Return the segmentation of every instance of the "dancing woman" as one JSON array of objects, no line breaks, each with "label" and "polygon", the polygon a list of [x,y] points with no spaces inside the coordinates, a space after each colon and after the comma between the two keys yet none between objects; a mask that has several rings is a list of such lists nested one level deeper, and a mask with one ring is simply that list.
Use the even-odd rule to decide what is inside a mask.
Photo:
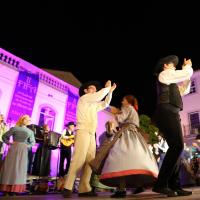
[{"label": "dancing woman", "polygon": [[149,186],[153,184],[157,177],[158,173],[158,169],[157,164],[154,157],[152,153],[149,149],[147,144],[137,127],[139,127],[139,119],[137,111],[137,101],[135,97],[131,95],[128,95],[123,98],[122,103],[122,108],[120,111],[114,108],[111,109],[111,112],[114,113],[121,129],[125,129],[124,130],[120,138],[116,142],[110,151],[105,161],[100,178],[101,182],[109,186],[117,186],[118,190],[111,197],[117,198],[118,197],[126,197],[126,187],[136,188],[145,186]]}]

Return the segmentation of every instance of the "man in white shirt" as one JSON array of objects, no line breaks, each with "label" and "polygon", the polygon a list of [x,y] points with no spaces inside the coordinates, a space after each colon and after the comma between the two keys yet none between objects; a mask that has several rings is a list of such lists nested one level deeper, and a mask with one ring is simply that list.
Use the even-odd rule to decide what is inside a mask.
[{"label": "man in white shirt", "polygon": [[[98,111],[102,110],[109,106],[112,96],[112,92],[116,89],[116,84],[111,85],[111,81],[107,81],[104,88],[98,91],[97,92],[98,87],[98,83],[95,81],[91,81],[84,84],[80,87],[79,92],[80,97],[77,106],[77,132],[75,140],[75,147],[70,166],[68,174],[66,180],[64,184],[63,197],[66,198],[70,198],[72,195],[72,190],[77,173],[82,169],[82,174],[81,174],[78,192],[80,197],[88,197],[97,196],[92,191],[90,184],[90,179],[92,171],[89,165],[89,162],[94,159],[96,151],[96,145],[95,134],[97,126],[98,121],[97,116]],[[101,100],[106,97],[104,101]]]},{"label": "man in white shirt", "polygon": [[167,151],[161,167],[159,173],[157,181],[153,187],[153,191],[158,193],[162,193],[172,197],[177,196],[184,196],[191,195],[192,192],[184,190],[181,188],[179,175],[180,171],[180,164],[181,154],[183,150],[184,146],[182,130],[180,121],[180,117],[179,112],[183,109],[183,105],[181,96],[188,94],[190,90],[190,79],[193,73],[192,64],[191,60],[189,58],[188,60],[184,59],[182,70],[176,70],[176,66],[178,63],[179,58],[175,55],[171,55],[160,59],[155,69],[155,74],[157,75],[158,97],[157,108],[155,117],[156,123],[163,136],[166,140],[169,147]]},{"label": "man in white shirt", "polygon": [[158,143],[156,143],[154,144],[155,152],[156,155],[159,155],[159,159],[157,160],[158,164],[158,168],[160,169],[166,153],[168,149],[168,145],[165,139],[160,135],[158,135]]}]

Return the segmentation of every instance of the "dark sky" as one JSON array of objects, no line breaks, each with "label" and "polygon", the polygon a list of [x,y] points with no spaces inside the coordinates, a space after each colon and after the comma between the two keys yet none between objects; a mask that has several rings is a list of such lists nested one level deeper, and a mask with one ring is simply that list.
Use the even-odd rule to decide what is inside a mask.
[{"label": "dark sky", "polygon": [[199,69],[200,65],[199,26],[200,12],[196,9],[198,5],[181,3],[176,5],[172,2],[168,1],[157,2],[153,1],[144,2],[140,1],[137,5],[125,3],[106,5],[96,5],[86,4],[70,6],[65,3],[46,3],[22,5],[27,7],[19,10],[13,7],[9,14],[11,18],[9,19],[5,18],[1,20],[0,43],[1,47],[39,67],[71,71],[81,82],[92,80],[97,80],[104,84],[109,79],[117,83],[118,87],[113,96],[112,105],[119,106],[122,96],[128,94],[133,94],[139,99],[139,112],[152,115],[155,107],[155,81],[152,72],[154,66],[159,58],[171,54],[175,54],[179,56],[181,65],[184,57],[192,59],[194,69]]}]

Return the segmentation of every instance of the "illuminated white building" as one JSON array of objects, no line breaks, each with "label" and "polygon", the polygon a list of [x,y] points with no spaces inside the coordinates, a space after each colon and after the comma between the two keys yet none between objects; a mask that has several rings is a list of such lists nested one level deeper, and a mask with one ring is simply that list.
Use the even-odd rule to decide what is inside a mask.
[{"label": "illuminated white building", "polygon": [[184,138],[185,136],[186,140],[191,140],[195,138],[196,136],[196,134],[200,133],[200,70],[196,70],[198,71],[195,71],[191,79],[191,86],[190,93],[187,95],[183,97],[183,103],[184,107],[180,114],[181,116],[181,122],[183,130]]},{"label": "illuminated white building", "polygon": [[[5,117],[7,123],[11,128],[15,124],[17,117],[26,112],[31,115],[32,123],[38,125],[48,124],[52,131],[59,133],[64,129],[64,125],[69,121],[76,121],[76,104],[79,97],[78,94],[78,88],[81,83],[69,72],[54,71],[46,69],[45,70],[37,67],[26,61],[0,48],[0,111]],[[107,111],[101,111],[99,114],[99,121],[97,131],[97,145],[99,136],[105,131],[105,125],[106,121],[114,117]],[[52,175],[55,175],[56,163],[52,160]],[[36,75],[38,78],[38,82],[32,79],[31,75]],[[52,156],[57,158],[57,151],[54,149]],[[69,78],[69,82],[61,80],[67,80],[67,76]],[[62,78],[63,74],[67,75]],[[31,86],[33,80],[34,84]],[[25,72],[25,75],[21,72]]]}]

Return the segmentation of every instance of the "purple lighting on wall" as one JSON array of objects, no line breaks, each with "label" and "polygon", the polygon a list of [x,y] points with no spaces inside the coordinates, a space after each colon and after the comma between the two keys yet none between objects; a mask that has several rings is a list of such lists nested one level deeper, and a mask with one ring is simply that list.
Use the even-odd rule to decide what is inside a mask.
[{"label": "purple lighting on wall", "polygon": [[21,72],[20,70],[19,74],[15,89],[13,95],[10,108],[7,119],[12,123],[17,121],[19,117],[25,114],[29,115],[30,116],[32,115],[32,111],[34,106],[35,99],[37,92],[39,82],[39,78],[38,74],[31,74],[25,71]]}]

